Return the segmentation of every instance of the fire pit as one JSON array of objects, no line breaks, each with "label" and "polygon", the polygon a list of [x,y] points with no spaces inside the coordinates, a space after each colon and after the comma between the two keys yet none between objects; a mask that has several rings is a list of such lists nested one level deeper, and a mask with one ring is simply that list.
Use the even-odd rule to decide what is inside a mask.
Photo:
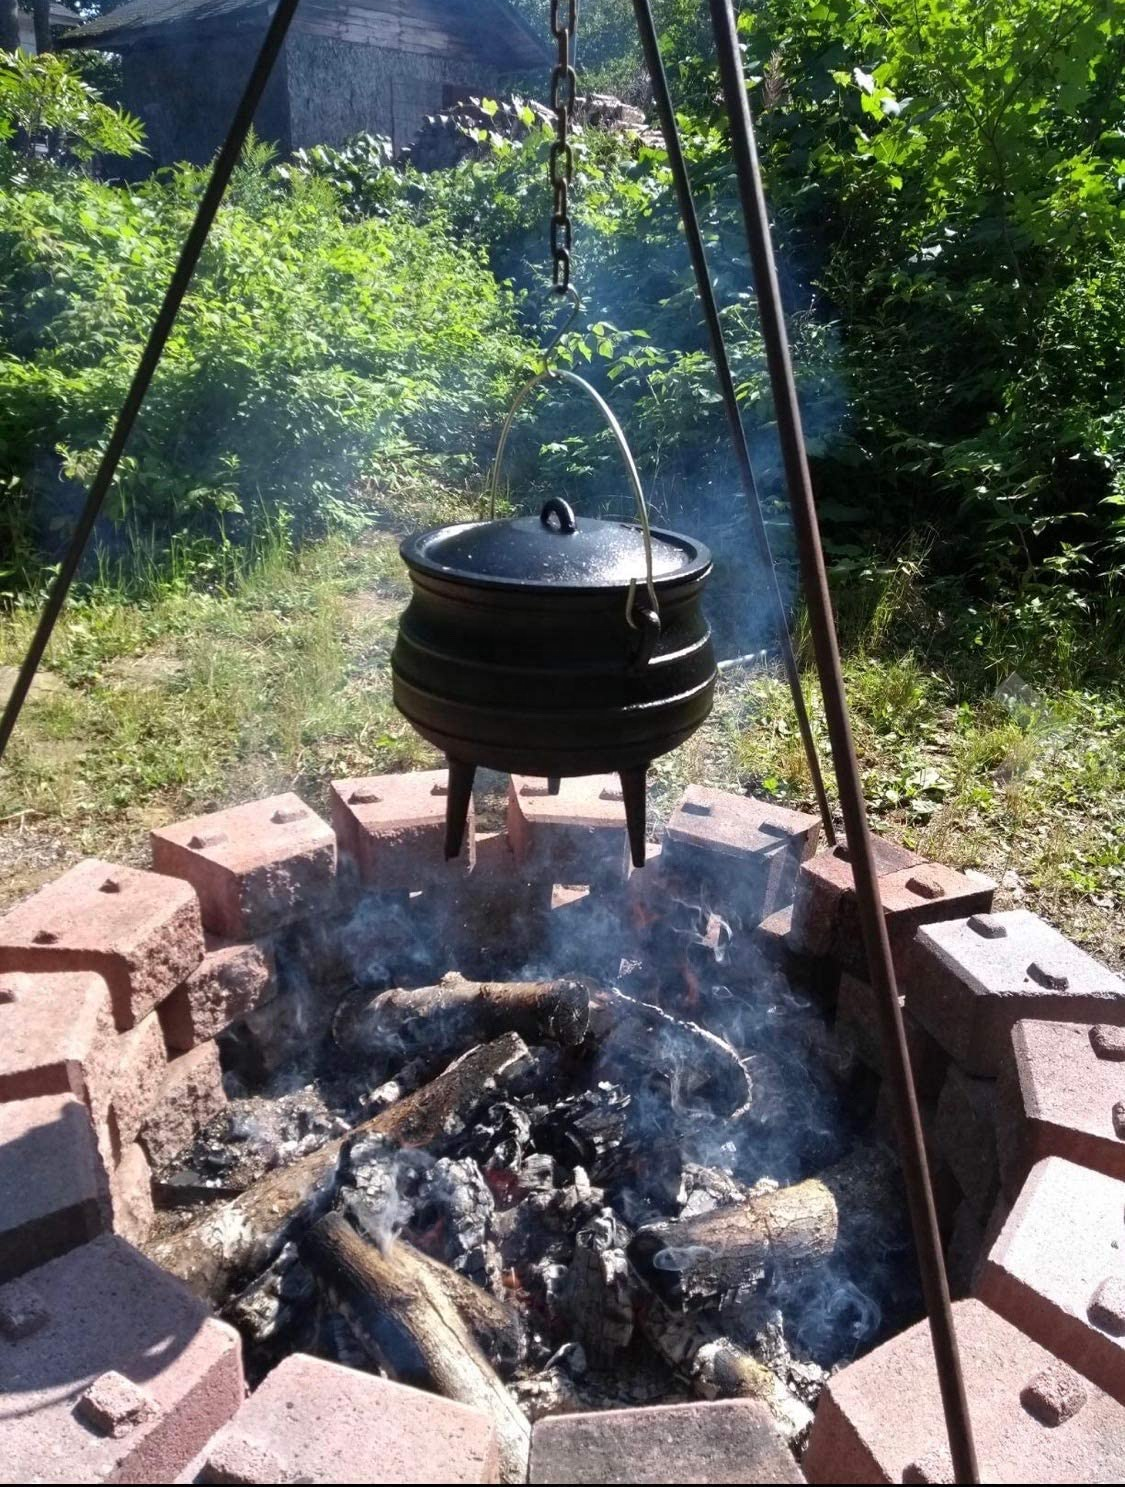
[{"label": "fire pit", "polygon": [[[524,1480],[534,1426],[533,1480],[592,1480],[572,1453],[593,1450],[606,1480],[674,1480],[683,1474],[624,1477],[603,1458],[630,1420],[692,1420],[699,1401],[736,1401],[754,1420],[753,1444],[720,1413],[698,1427],[753,1453],[759,1480],[792,1480],[812,1427],[814,1481],[845,1460],[858,1481],[874,1467],[847,1435],[848,1391],[827,1383],[836,1371],[917,1321],[921,1311],[880,1069],[873,1005],[856,950],[846,848],[818,853],[815,818],[717,791],[689,788],[645,869],[629,872],[624,808],[613,779],[510,782],[505,830],[483,833],[470,815],[466,855],[446,861],[444,772],[337,782],[329,825],[294,795],[251,804],[154,833],[155,874],[84,863],[0,920],[0,1014],[12,1032],[0,1057],[0,1117],[36,1130],[5,1162],[50,1161],[50,1131],[62,1130],[74,1172],[8,1206],[1,1262],[0,1331],[31,1359],[70,1271],[100,1228],[116,1229],[236,1327],[253,1399],[215,1440],[239,1400],[207,1411],[179,1402],[180,1434],[157,1449],[160,1412],[123,1348],[72,1384],[99,1463],[165,1481],[189,1467],[204,1480],[334,1479],[291,1398],[278,1425],[278,1391],[332,1390],[331,1364],[364,1376],[341,1391],[362,1412],[379,1375],[426,1393],[380,1396],[379,1410],[402,1410],[401,1442],[413,1438],[419,1399],[479,1432],[479,1450],[425,1469],[439,1480]],[[935,1185],[956,1282],[963,1293],[1003,1219],[994,1081],[950,1061],[966,1020],[944,985],[959,983],[947,944],[998,945],[1009,916],[990,914],[993,886],[886,847],[881,856],[892,942],[901,961],[916,1079],[933,1117]],[[1098,1004],[1104,1059],[1117,1057],[1125,987],[1033,920],[1038,971],[1004,1011],[1040,1016],[1049,973],[1052,1017]],[[0,1435],[18,1469],[30,1442],[19,1414],[0,1413]],[[1028,1170],[1028,1144],[1007,1136],[1009,1197]],[[1017,1092],[1002,1083],[1008,1132],[1023,1130]]]}]

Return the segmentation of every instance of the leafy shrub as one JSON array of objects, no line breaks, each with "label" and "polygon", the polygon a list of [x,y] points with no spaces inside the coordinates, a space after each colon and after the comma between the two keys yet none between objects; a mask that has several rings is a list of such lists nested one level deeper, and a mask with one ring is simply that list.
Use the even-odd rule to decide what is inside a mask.
[{"label": "leafy shrub", "polygon": [[[251,147],[216,222],[113,490],[106,516],[135,530],[221,532],[238,539],[259,520],[284,511],[297,538],[354,517],[357,482],[424,452],[456,465],[473,456],[481,426],[493,419],[525,356],[508,293],[489,272],[478,249],[454,239],[441,221],[423,223],[397,211],[379,219],[349,215],[333,185],[305,170],[278,177],[261,145]],[[74,170],[39,162],[30,176],[11,159],[7,180],[0,180],[0,497],[6,550],[30,569],[36,550],[52,551],[52,528],[68,529],[135,368],[206,179],[205,173],[184,165],[129,190],[104,185]]]},{"label": "leafy shrub", "polygon": [[741,16],[759,80],[764,149],[789,248],[811,265],[840,322],[851,417],[849,463],[826,466],[823,486],[867,507],[866,526],[886,537],[931,524],[943,539],[933,558],[951,571],[972,571],[992,593],[1049,591],[1049,602],[1083,610],[1116,586],[1121,567],[1125,304],[1120,291],[1125,262],[1121,77],[1125,59],[1125,29],[1113,0],[901,0],[877,6],[834,0],[767,0]]},{"label": "leafy shrub", "polygon": [[[1053,630],[1119,612],[1125,508],[1125,165],[1125,22],[1113,0],[760,0],[739,10],[786,296],[796,324],[822,512],[831,550],[844,565],[926,532],[931,570],[970,577],[988,598],[1016,597],[1010,617]],[[648,330],[672,358],[637,394],[634,418],[670,449],[677,414],[691,453],[721,434],[694,330],[690,283],[668,206],[662,159],[608,162],[593,144],[581,156],[577,258],[580,283],[592,272],[599,317]],[[712,113],[716,85],[705,6],[655,5],[680,104],[694,109],[686,140],[751,422],[757,424],[761,390],[753,315],[740,303],[748,286],[720,117]],[[458,181],[481,235],[495,234],[494,261],[507,272],[522,203],[538,200],[534,169],[521,185],[503,161],[477,170],[480,182]],[[597,68],[624,68],[635,53],[630,6],[593,6]],[[631,302],[610,304],[602,271],[614,271]]]}]

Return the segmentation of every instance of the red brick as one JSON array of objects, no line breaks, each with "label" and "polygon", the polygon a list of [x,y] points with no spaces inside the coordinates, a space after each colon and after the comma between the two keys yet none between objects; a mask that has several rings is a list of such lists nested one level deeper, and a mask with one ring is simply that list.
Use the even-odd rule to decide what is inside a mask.
[{"label": "red brick", "polygon": [[534,1484],[687,1483],[801,1483],[804,1479],[765,1406],[747,1399],[558,1415],[539,1420],[533,1430],[530,1482]]},{"label": "red brick", "polygon": [[113,1369],[97,1377],[79,1397],[75,1412],[96,1434],[120,1439],[133,1433],[139,1426],[149,1424],[159,1417],[161,1410],[153,1396],[140,1386]]},{"label": "red brick", "polygon": [[1048,1157],[1033,1169],[981,1271],[976,1290],[981,1299],[1102,1388],[1125,1404],[1125,1340],[1107,1315],[1102,1288],[1108,1283],[1125,1291],[1125,1183],[1056,1157]]},{"label": "red brick", "polygon": [[536,877],[570,885],[623,883],[629,870],[624,807],[619,778],[615,775],[596,775],[560,780],[558,794],[550,795],[546,779],[512,775],[509,788],[507,827],[511,849],[518,865]]},{"label": "red brick", "polygon": [[[935,1136],[937,1116],[937,1101],[933,1097],[918,1100],[931,1186],[942,1240],[950,1240],[958,1212],[963,1202],[963,1193],[945,1159],[936,1151]],[[875,1111],[875,1131],[888,1147],[899,1157],[898,1126],[892,1086],[885,1080],[880,1084]]]},{"label": "red brick", "polygon": [[23,1282],[35,1292],[43,1320],[27,1335],[3,1346],[5,1381],[20,1407],[0,1412],[0,1456],[5,1480],[64,1483],[101,1481],[142,1483],[170,1481],[239,1408],[243,1391],[239,1340],[232,1328],[209,1317],[206,1305],[118,1238],[105,1236],[33,1271]]},{"label": "red brick", "polygon": [[9,973],[0,977],[0,1101],[69,1092],[91,1102],[104,1072],[103,1044],[115,1036],[108,987],[103,978],[91,972]]},{"label": "red brick", "polygon": [[663,859],[663,844],[648,845],[645,864],[640,869],[628,864],[628,876],[625,884],[623,913],[628,916],[628,922],[634,930],[641,931],[662,915],[666,906],[669,885]]},{"label": "red brick", "polygon": [[139,1139],[152,1163],[160,1167],[188,1145],[201,1127],[227,1104],[217,1044],[210,1040],[172,1060],[151,1110],[139,1131]]},{"label": "red brick", "polygon": [[108,1110],[97,1098],[93,1104],[93,1112],[103,1150],[107,1150],[103,1132],[108,1123],[110,1137],[109,1148],[115,1161],[122,1149],[132,1143],[157,1100],[169,1064],[159,1015],[154,1012],[144,1018],[107,1048],[107,1057],[113,1058]]},{"label": "red brick", "polygon": [[[882,907],[895,969],[900,979],[905,979],[908,963],[908,951],[920,925],[990,910],[994,889],[938,863],[920,863],[891,872],[880,873],[879,884]],[[839,895],[828,951],[846,970],[867,977],[867,959],[854,883]],[[820,859],[814,859],[802,868],[803,872]]]},{"label": "red brick", "polygon": [[96,1236],[105,1226],[105,1180],[88,1109],[74,1095],[48,1095],[0,1105],[0,1281],[7,1280]]},{"label": "red brick", "polygon": [[336,839],[330,827],[294,794],[288,793],[181,822],[151,833],[154,870],[189,882],[198,893],[204,925],[211,933],[234,940],[254,939],[307,914],[322,911],[336,884]]},{"label": "red brick", "polygon": [[[954,1303],[954,1313],[982,1481],[1015,1483],[1120,1482],[1125,1474],[1125,1411],[1103,1392],[1074,1379],[1043,1376],[1058,1367],[1051,1353],[973,1299]],[[953,1480],[928,1323],[921,1322],[833,1376],[821,1397],[802,1466],[811,1483],[882,1483]],[[1051,1393],[1071,1395],[1085,1391],[1086,1402],[1056,1426],[1044,1424],[1045,1400]]]},{"label": "red brick", "polygon": [[214,1483],[271,1483],[303,1480],[324,1483],[491,1483],[499,1480],[495,1427],[483,1413],[446,1399],[302,1354],[292,1354],[274,1369],[207,1450],[201,1480]]},{"label": "red brick", "polygon": [[109,1178],[113,1231],[133,1244],[141,1245],[147,1238],[155,1218],[152,1190],[152,1175],[150,1165],[141,1146],[134,1143],[125,1149]]},{"label": "red brick", "polygon": [[225,942],[211,938],[202,962],[192,975],[163,1002],[159,1010],[167,1046],[174,1052],[185,1052],[217,1035],[238,1018],[269,1001],[276,993],[276,970],[273,945],[270,941]]},{"label": "red brick", "polygon": [[[864,1063],[881,1077],[886,1077],[881,1025],[878,1015],[875,992],[867,983],[846,972],[841,975],[838,989],[835,1030],[841,1045],[849,1047]],[[920,1098],[937,1097],[942,1087],[948,1067],[948,1058],[932,1038],[905,1010],[903,1016],[916,1090]],[[899,996],[900,1007],[904,1006],[905,998]]]},{"label": "red brick", "polygon": [[[1012,1054],[1002,1068],[999,1083],[998,1130],[1001,1180],[1009,1197],[1014,1200],[1033,1164],[1053,1154],[1125,1181],[1125,1141],[1115,1127],[1113,1108],[1125,1095],[1125,1070],[1115,1057],[1101,1057],[1094,1047],[1113,1047],[1113,1040],[1101,1036],[1103,1028],[1086,1024],[1027,1020],[1017,1023],[1012,1034]],[[1104,1031],[1115,1034],[1124,1030],[1113,1028]]]},{"label": "red brick", "polygon": [[1038,917],[1023,909],[930,924],[920,929],[910,954],[908,975],[903,978],[908,1008],[968,1073],[995,1078],[1009,1051],[1011,1030],[1020,1018],[1125,1025],[1125,983]]},{"label": "red brick", "polygon": [[949,1069],[938,1100],[934,1133],[935,1147],[954,1175],[963,1194],[982,1224],[987,1221],[998,1195],[999,1183],[996,1132],[996,1086],[993,1080],[974,1078],[953,1065]]},{"label": "red brick", "polygon": [[[794,948],[808,955],[828,955],[836,952],[846,910],[853,932],[856,928],[854,880],[849,851],[845,842],[812,856],[801,867],[796,885],[791,930]],[[872,837],[872,844],[880,880],[897,871],[918,865],[921,860],[909,850],[877,837]]]},{"label": "red brick", "polygon": [[971,1295],[981,1259],[984,1240],[984,1227],[972,1206],[963,1198],[955,1213],[949,1238],[945,1251],[946,1273],[951,1296],[960,1299]]},{"label": "red brick", "polygon": [[448,770],[426,770],[334,781],[330,791],[331,816],[341,853],[356,863],[362,882],[380,892],[416,891],[443,884],[453,885],[472,869],[475,858],[475,814],[471,806],[461,855],[447,863],[444,853]]},{"label": "red brick", "polygon": [[148,1013],[199,965],[204,950],[198,900],[190,887],[153,874],[92,859],[82,862],[0,918],[0,972],[96,972],[109,984],[116,1025],[125,1030]]},{"label": "red brick", "polygon": [[670,817],[665,834],[666,861],[671,871],[705,886],[711,907],[740,916],[745,924],[756,923],[793,901],[798,869],[815,852],[820,833],[819,818],[753,798],[691,784]]}]

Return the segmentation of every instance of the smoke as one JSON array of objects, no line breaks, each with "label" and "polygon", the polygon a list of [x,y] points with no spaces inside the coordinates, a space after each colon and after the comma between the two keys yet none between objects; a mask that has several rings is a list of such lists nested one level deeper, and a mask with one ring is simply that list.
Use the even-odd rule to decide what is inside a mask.
[{"label": "smoke", "polygon": [[670,1272],[679,1273],[688,1269],[694,1264],[714,1256],[716,1252],[710,1247],[699,1245],[667,1247],[657,1252],[653,1257],[651,1263],[657,1269]]}]

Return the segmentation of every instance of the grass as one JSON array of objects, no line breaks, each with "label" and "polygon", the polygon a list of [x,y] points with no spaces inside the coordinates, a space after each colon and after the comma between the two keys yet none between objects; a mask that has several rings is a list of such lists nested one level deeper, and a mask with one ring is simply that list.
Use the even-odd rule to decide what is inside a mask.
[{"label": "grass", "polygon": [[[202,592],[176,587],[128,602],[99,589],[67,609],[47,657],[52,676],[66,683],[29,703],[0,774],[0,861],[8,868],[5,897],[14,897],[52,870],[59,854],[43,840],[62,838],[75,856],[94,853],[143,861],[147,829],[168,820],[282,789],[295,789],[322,803],[325,781],[351,773],[415,765],[429,754],[392,708],[385,681],[394,625],[405,590],[392,537],[374,533],[357,544],[334,538],[295,555],[278,547],[231,583]],[[0,624],[0,665],[17,663],[35,623],[34,611],[20,608]]]},{"label": "grass", "polygon": [[[428,764],[433,756],[392,708],[387,661],[407,587],[392,534],[374,529],[358,540],[330,539],[294,554],[283,541],[265,545],[244,568],[222,573],[205,587],[157,572],[127,599],[104,578],[63,615],[49,654],[50,687],[29,704],[0,774],[0,901],[11,901],[84,854],[143,862],[152,825],[281,789],[294,789],[321,807],[330,778]],[[916,586],[900,565],[858,617],[844,597],[846,680],[873,825],[882,833],[954,866],[984,869],[1002,882],[1001,903],[1030,906],[1110,963],[1125,966],[1125,701],[1110,687],[1057,686],[996,683],[1007,659],[933,650]],[[776,674],[735,670],[723,674],[713,717],[695,738],[652,768],[654,813],[661,816],[691,778],[812,809],[809,778],[788,689]],[[0,666],[18,663],[36,620],[30,605],[0,619]],[[809,710],[827,762],[824,724],[813,678],[805,674]]]}]

